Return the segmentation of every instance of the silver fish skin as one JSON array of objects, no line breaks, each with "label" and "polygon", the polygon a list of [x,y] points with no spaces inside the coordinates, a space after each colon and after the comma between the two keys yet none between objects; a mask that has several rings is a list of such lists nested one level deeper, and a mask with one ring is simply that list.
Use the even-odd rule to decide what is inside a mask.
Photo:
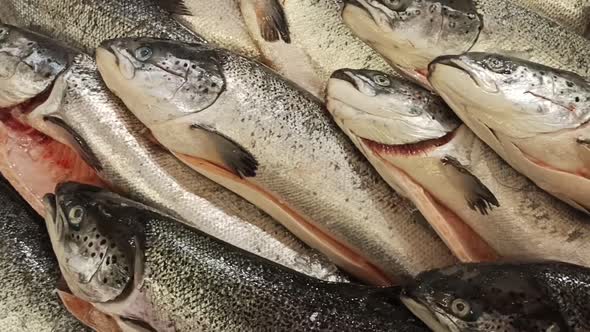
[{"label": "silver fish skin", "polygon": [[[341,68],[369,68],[393,73],[393,70],[382,57],[356,37],[342,21],[340,13],[343,4],[343,0],[291,0],[287,1],[271,0],[241,0],[240,4],[242,13],[251,35],[254,39],[268,63],[283,76],[293,81],[313,94],[318,97],[323,98],[326,84],[332,72]],[[276,38],[271,38],[268,34],[268,30],[280,32]],[[268,26],[269,21],[278,23]]]},{"label": "silver fish skin", "polygon": [[590,297],[590,269],[566,263],[548,261],[541,262],[466,264],[425,272],[418,276],[415,284],[403,290],[402,300],[409,309],[419,316],[433,331],[458,331],[462,332],[479,331],[485,332],[504,331],[509,332],[532,331],[561,331],[584,332],[590,330],[590,322],[588,314]]},{"label": "silver fish skin", "polygon": [[309,245],[322,251],[341,267],[362,279],[376,284],[388,284],[395,278],[404,278],[435,265],[446,265],[454,261],[452,255],[406,199],[400,197],[383,182],[369,164],[331,120],[320,102],[264,66],[225,50],[154,39],[121,39],[105,42],[97,52],[98,68],[107,85],[150,130],[158,141],[196,170],[236,192],[266,211]]},{"label": "silver fish skin", "polygon": [[555,1],[533,0],[511,0],[518,5],[538,13],[557,22],[563,26],[576,32],[581,35],[585,34],[590,26],[590,2],[587,0],[559,0]]},{"label": "silver fish skin", "polygon": [[341,16],[354,33],[374,48],[408,77],[430,89],[430,85],[426,77],[429,63],[439,56],[460,54],[470,51],[497,53],[514,56],[557,68],[574,72],[585,77],[590,75],[590,44],[586,38],[535,12],[519,6],[510,0],[410,0],[406,1],[368,0],[347,0]]},{"label": "silver fish skin", "polygon": [[[244,251],[196,230],[178,226],[176,221],[150,208],[107,191],[74,183],[64,183],[57,189],[57,193],[46,197],[47,210],[52,211],[46,218],[46,223],[63,272],[70,286],[79,296],[95,303],[100,308],[120,310],[129,317],[143,321],[160,332],[209,331],[379,331],[424,332],[429,330],[399,302],[399,287],[386,288],[326,282],[306,276]],[[116,301],[104,301],[113,295],[117,296]],[[95,259],[101,255],[107,259]]]},{"label": "silver fish skin", "polygon": [[13,26],[0,23],[0,108],[8,108],[25,102],[47,90],[55,79],[68,65],[73,55],[76,51],[45,36]]},{"label": "silver fish skin", "polygon": [[193,171],[148,137],[149,132],[106,87],[100,78],[94,60],[87,55],[81,54],[75,57],[71,65],[57,80],[47,101],[35,109],[28,117],[28,123],[53,138],[75,149],[111,186],[137,200],[167,212],[189,225],[246,250],[300,272],[322,279],[333,281],[343,281],[348,280],[324,256],[306,246],[272,218],[232,192]]},{"label": "silver fish skin", "polygon": [[2,202],[0,206],[0,281],[3,285],[0,289],[0,329],[4,331],[19,332],[36,331],[45,332],[58,331],[71,332],[90,331],[69,314],[60,301],[55,291],[60,275],[58,263],[53,253],[47,232],[43,224],[43,219],[39,217],[7,182],[4,178],[0,175],[0,198]]},{"label": "silver fish skin", "polygon": [[578,75],[512,57],[485,53],[468,53],[460,56],[445,57],[435,60],[431,66],[430,82],[444,99],[472,130],[507,162],[542,188],[573,206],[590,212],[590,83]]},{"label": "silver fish skin", "polygon": [[174,18],[186,27],[217,46],[225,48],[250,58],[262,60],[260,51],[250,35],[241,12],[238,0],[219,0],[215,1],[205,0],[158,0],[161,7],[174,14]]},{"label": "silver fish skin", "polygon": [[[482,238],[499,256],[510,259],[538,260],[557,260],[590,267],[590,216],[571,207],[550,195],[512,168],[468,128],[458,120],[453,112],[439,97],[416,85],[378,72],[343,70],[334,74],[328,86],[328,108],[336,121],[387,180],[400,188],[407,182],[416,183],[420,188],[405,192],[415,203],[426,218],[435,226],[440,215],[449,226],[443,227],[442,235],[451,248],[470,248],[469,243],[478,239],[463,233],[455,237],[447,230],[454,222],[453,217],[466,224]],[[433,203],[419,194],[423,191],[434,198]]]},{"label": "silver fish skin", "polygon": [[42,0],[0,0],[0,21],[38,32],[62,41],[74,47],[92,54],[94,50],[103,40],[120,37],[145,36],[159,37],[198,43],[206,42],[203,38],[191,32],[175,20],[170,13],[161,8],[156,0]]}]

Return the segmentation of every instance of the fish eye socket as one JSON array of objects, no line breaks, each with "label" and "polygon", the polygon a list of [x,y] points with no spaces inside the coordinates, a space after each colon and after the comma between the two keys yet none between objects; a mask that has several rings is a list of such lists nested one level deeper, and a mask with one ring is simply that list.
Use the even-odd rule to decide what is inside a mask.
[{"label": "fish eye socket", "polygon": [[452,301],[451,306],[452,313],[460,317],[464,317],[468,315],[470,313],[471,309],[471,308],[468,302],[462,299],[456,299]]},{"label": "fish eye socket", "polygon": [[389,78],[384,75],[377,75],[373,77],[373,81],[379,85],[382,86],[386,87],[390,85],[391,82],[390,82]]},{"label": "fish eye socket", "polygon": [[84,216],[84,210],[81,206],[76,206],[69,210],[68,217],[69,223],[75,226],[77,226],[81,223]]},{"label": "fish eye socket", "polygon": [[153,53],[152,49],[144,46],[137,49],[136,49],[135,53],[135,57],[140,61],[145,61],[150,59]]},{"label": "fish eye socket", "polygon": [[504,60],[496,58],[487,58],[482,61],[482,65],[486,68],[494,72],[501,74],[508,74],[512,73],[513,69],[511,65]]}]

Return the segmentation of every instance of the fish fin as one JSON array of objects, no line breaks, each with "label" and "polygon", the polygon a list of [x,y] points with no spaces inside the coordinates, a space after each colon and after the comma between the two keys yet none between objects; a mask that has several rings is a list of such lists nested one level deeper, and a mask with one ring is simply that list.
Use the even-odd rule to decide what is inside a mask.
[{"label": "fish fin", "polygon": [[161,8],[173,14],[182,15],[192,16],[191,12],[188,8],[185,3],[185,0],[156,0],[156,1]]},{"label": "fish fin", "polygon": [[456,179],[455,183],[459,185],[463,190],[465,198],[470,209],[478,212],[483,215],[487,215],[493,208],[493,206],[498,207],[500,206],[498,200],[494,195],[485,185],[454,157],[447,155],[440,160],[445,167],[445,169],[450,177]]},{"label": "fish fin", "polygon": [[259,164],[255,157],[252,154],[239,144],[228,137],[220,133],[213,128],[200,125],[194,124],[190,127],[194,132],[199,131],[199,134],[206,136],[213,148],[218,154],[224,166],[234,173],[242,178],[247,177],[255,177]]},{"label": "fish fin", "polygon": [[100,172],[104,169],[100,161],[93,153],[86,141],[75,131],[62,119],[58,117],[54,116],[44,116],[44,121],[48,122],[63,130],[67,132],[67,136],[70,140],[69,144],[82,158],[86,163],[96,171]]},{"label": "fish fin", "polygon": [[255,3],[255,11],[260,32],[264,40],[271,42],[277,41],[281,39],[286,43],[291,43],[289,28],[285,13],[281,4],[276,0],[257,0]]}]

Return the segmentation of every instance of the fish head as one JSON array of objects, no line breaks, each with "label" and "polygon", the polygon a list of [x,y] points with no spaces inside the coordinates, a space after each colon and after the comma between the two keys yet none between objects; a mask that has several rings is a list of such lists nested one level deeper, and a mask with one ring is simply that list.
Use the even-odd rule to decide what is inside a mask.
[{"label": "fish head", "polygon": [[206,45],[184,44],[173,41],[148,38],[127,38],[106,41],[98,49],[96,55],[98,68],[110,89],[118,96],[125,95],[124,101],[132,112],[148,127],[206,109],[215,102],[226,86],[219,64],[218,54]]},{"label": "fish head", "polygon": [[62,183],[57,186],[55,195],[51,194],[46,195],[44,201],[46,208],[46,223],[54,251],[56,253],[62,274],[73,294],[84,300],[95,303],[105,303],[116,299],[128,289],[134,276],[136,257],[140,246],[138,238],[139,226],[131,222],[130,214],[125,209],[126,203],[118,199],[118,196],[93,186],[76,183]]},{"label": "fish head", "polygon": [[539,133],[546,133],[567,128],[575,128],[590,120],[590,84],[583,78],[573,73],[555,69],[535,63],[505,55],[479,52],[474,52],[456,56],[445,56],[435,59],[430,65],[429,80],[437,92],[457,106],[454,110],[465,116],[479,120],[492,130],[499,130],[512,137],[530,137]]},{"label": "fish head", "polygon": [[405,146],[407,150],[414,144],[440,138],[455,130],[461,123],[455,115],[444,103],[441,99],[417,85],[400,78],[376,71],[362,69],[362,70],[341,69],[333,73],[328,83],[327,93],[328,109],[338,124],[351,134],[359,138],[390,146]]},{"label": "fish head", "polygon": [[78,52],[43,35],[6,24],[0,24],[0,107],[10,107],[20,104],[41,94],[50,88],[56,77],[67,68],[73,55]]},{"label": "fish head", "polygon": [[433,59],[439,56],[449,54],[460,54],[470,49],[477,39],[482,26],[482,22],[472,0],[345,0],[342,16],[344,21],[353,31],[356,35],[375,49],[400,70],[410,77],[424,82],[423,73]]},{"label": "fish head", "polygon": [[434,331],[557,331],[566,330],[556,305],[546,298],[538,283],[525,269],[514,265],[506,268],[499,264],[465,264],[424,272],[416,277],[415,283],[405,288],[401,297],[404,304]]}]

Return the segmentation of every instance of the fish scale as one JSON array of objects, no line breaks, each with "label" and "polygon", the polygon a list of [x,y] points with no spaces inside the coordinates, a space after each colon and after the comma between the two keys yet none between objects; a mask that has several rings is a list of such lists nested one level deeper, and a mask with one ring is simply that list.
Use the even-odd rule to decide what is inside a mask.
[{"label": "fish scale", "polygon": [[527,10],[513,4],[508,0],[473,0],[477,10],[483,15],[484,27],[478,39],[470,51],[482,51],[500,53],[506,52],[512,55],[552,67],[574,72],[585,77],[590,76],[590,42],[582,36],[563,28],[558,24],[552,21],[543,19]]},{"label": "fish scale", "polygon": [[[202,38],[190,32],[175,20],[170,14],[159,7],[156,0],[103,0],[99,1],[91,0],[0,0],[0,20],[5,23],[31,29],[48,35],[68,43],[72,46],[93,53],[95,48],[105,39],[126,36],[150,36],[180,40],[187,42],[205,42]],[[71,23],[74,15],[76,24]]]},{"label": "fish scale", "polygon": [[511,0],[515,3],[525,8],[533,10],[549,18],[554,20],[564,26],[571,29],[579,34],[583,35],[590,26],[590,2],[587,0],[571,0],[557,1],[535,0]]},{"label": "fish scale", "polygon": [[0,207],[0,282],[2,286],[0,290],[0,330],[14,332],[38,331],[43,332],[59,331],[70,332],[90,331],[70,315],[62,305],[55,291],[60,276],[59,267],[53,253],[43,221],[11,187],[4,178],[0,176],[0,195],[2,203]]}]

